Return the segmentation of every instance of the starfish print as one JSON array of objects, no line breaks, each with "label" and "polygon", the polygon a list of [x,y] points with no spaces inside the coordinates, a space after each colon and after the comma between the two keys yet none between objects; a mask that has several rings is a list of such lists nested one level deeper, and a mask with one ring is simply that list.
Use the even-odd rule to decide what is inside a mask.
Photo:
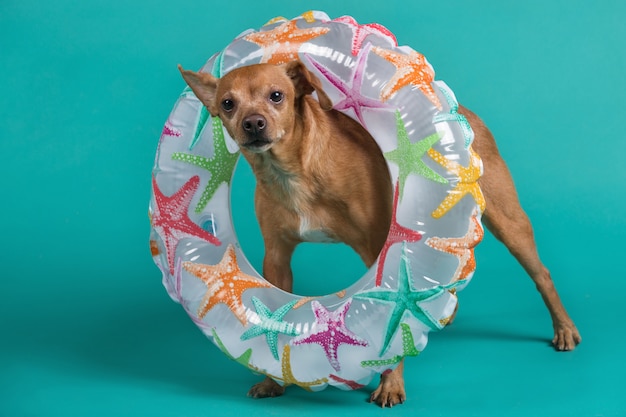
[{"label": "starfish print", "polygon": [[415,51],[406,54],[385,49],[378,47],[374,47],[373,52],[385,59],[396,67],[396,71],[386,85],[381,93],[381,100],[386,101],[394,95],[402,88],[408,85],[416,86],[437,108],[441,109],[441,104],[433,88],[432,83],[434,80],[434,72],[432,68],[428,63],[423,55]]},{"label": "starfish print", "polygon": [[330,31],[330,28],[323,28],[319,27],[306,29],[298,29],[296,20],[292,20],[284,23],[274,29],[266,31],[252,33],[244,37],[245,40],[254,43],[263,48],[263,56],[260,62],[274,64],[280,64],[289,62],[298,58],[298,51],[303,43],[320,36]]},{"label": "starfish print", "polygon": [[311,10],[306,12],[305,12],[301,15],[304,20],[308,23],[315,23],[316,19],[315,18],[314,12]]},{"label": "starfish print", "polygon": [[174,278],[174,283],[172,284],[164,275],[163,282],[164,286],[165,286],[170,297],[180,304],[191,319],[205,334],[209,334],[211,328],[205,323],[195,314],[191,311],[186,300],[183,298],[182,291],[182,272],[183,270],[181,258],[177,258],[176,262]]},{"label": "starfish print", "polygon": [[265,23],[261,28],[272,25],[279,22],[285,22],[289,20],[283,16],[276,16]]},{"label": "starfish print", "polygon": [[182,263],[180,257],[176,259],[174,277],[174,282],[172,283],[169,278],[164,275],[163,283],[168,293],[173,300],[181,304],[187,312],[187,308],[182,297]]},{"label": "starfish print", "polygon": [[231,154],[228,150],[226,144],[221,120],[218,117],[212,118],[213,134],[214,154],[211,158],[198,155],[176,152],[172,154],[172,159],[192,164],[210,171],[211,176],[195,209],[196,213],[201,213],[222,183],[229,185],[232,179],[234,169],[239,156],[239,151]]},{"label": "starfish print", "polygon": [[161,141],[166,136],[180,137],[181,136],[181,132],[177,129],[172,126],[168,120],[164,125],[161,136]]},{"label": "starfish print", "polygon": [[159,141],[155,158],[154,167],[153,173],[155,174],[162,171],[161,170],[159,165],[161,146],[166,136],[175,137],[180,137],[182,133],[171,125],[170,121],[168,120],[163,127],[161,135]]},{"label": "starfish print", "polygon": [[228,351],[226,347],[218,336],[217,331],[213,328],[211,331],[216,344],[221,351],[229,358],[246,367],[250,367],[250,360],[252,353],[252,349],[250,348],[246,350],[243,354],[236,358]]},{"label": "starfish print", "polygon": [[307,57],[313,66],[318,69],[323,76],[346,97],[334,105],[334,109],[341,111],[352,109],[361,124],[366,127],[365,121],[363,117],[363,108],[380,109],[388,109],[391,107],[377,99],[373,99],[363,96],[360,91],[362,85],[366,62],[370,48],[369,43],[358,57],[356,64],[348,82],[344,83],[338,76],[308,56]]},{"label": "starfish print", "polygon": [[156,241],[151,239],[150,242],[149,240],[151,254],[153,257],[158,255],[160,254],[160,250]]},{"label": "starfish print", "polygon": [[292,341],[292,345],[315,344],[320,345],[324,350],[327,358],[332,367],[339,372],[341,368],[338,359],[338,347],[342,344],[347,344],[353,346],[367,346],[368,342],[360,338],[346,327],[345,322],[345,316],[351,305],[351,301],[348,301],[335,311],[329,311],[321,304],[317,301],[312,301],[311,303],[315,319],[313,326],[314,333],[297,338]]},{"label": "starfish print", "polygon": [[[296,309],[300,308],[306,304],[312,301],[320,298],[320,296],[306,296],[308,297],[303,297],[301,298],[295,303],[293,308]],[[335,296],[339,298],[344,298],[346,294],[346,290],[344,289],[334,293]]]},{"label": "starfish print", "polygon": [[399,198],[399,187],[397,182],[394,193],[394,200],[390,228],[387,239],[380,253],[377,267],[375,284],[377,287],[381,285],[382,281],[382,274],[387,254],[391,246],[397,243],[404,242],[416,242],[420,240],[422,236],[422,233],[402,226],[397,222],[397,213]]},{"label": "starfish print", "polygon": [[295,300],[282,306],[273,312],[256,297],[252,297],[252,301],[257,313],[260,322],[249,329],[241,335],[241,340],[247,340],[265,334],[267,343],[274,358],[278,361],[278,333],[296,337],[299,333],[295,328],[294,324],[283,321],[284,316],[291,310],[296,302]]},{"label": "starfish print", "polygon": [[457,238],[451,238],[431,237],[426,242],[427,245],[437,250],[456,256],[459,260],[459,264],[454,274],[453,281],[467,279],[476,267],[476,263],[474,254],[475,248],[482,239],[484,235],[484,231],[478,219],[478,213],[476,210],[470,219],[470,223],[467,231],[464,236]]},{"label": "starfish print", "polygon": [[447,196],[432,214],[433,218],[441,218],[467,194],[471,194],[474,198],[479,207],[481,212],[485,211],[486,203],[478,182],[482,172],[482,163],[479,157],[470,146],[470,159],[468,168],[464,167],[457,162],[449,160],[438,152],[432,149],[428,150],[428,155],[434,160],[450,172],[458,175],[459,180],[455,187],[449,192]]},{"label": "starfish print", "polygon": [[247,325],[246,312],[242,300],[242,296],[245,291],[254,288],[270,288],[271,286],[268,282],[246,274],[241,271],[238,266],[234,247],[229,245],[222,259],[219,264],[213,265],[198,264],[190,262],[183,263],[184,269],[202,281],[207,285],[207,291],[198,309],[197,315],[200,319],[204,318],[209,311],[219,303],[225,304],[243,325]]},{"label": "starfish print", "polygon": [[205,106],[202,106],[199,111],[196,126],[192,140],[189,146],[189,150],[191,150],[196,146],[207,123],[210,118],[210,114]]},{"label": "starfish print", "polygon": [[406,254],[406,243],[403,248],[398,276],[398,288],[396,291],[392,290],[370,290],[355,295],[355,298],[368,299],[379,302],[393,304],[393,309],[388,323],[383,345],[380,355],[383,355],[389,347],[390,343],[400,324],[405,313],[408,312],[432,330],[439,330],[443,327],[429,312],[420,306],[421,303],[432,300],[439,297],[453,288],[459,285],[461,281],[447,285],[438,285],[429,289],[419,290],[415,290],[411,284],[412,278],[412,274],[409,257]]},{"label": "starfish print", "polygon": [[333,20],[333,21],[347,24],[351,29],[353,33],[352,38],[352,43],[351,52],[353,56],[356,56],[368,36],[373,35],[386,40],[390,43],[391,46],[397,46],[397,41],[392,32],[382,25],[375,23],[360,25],[358,23],[352,16],[343,16]]},{"label": "starfish print", "polygon": [[397,364],[406,356],[417,356],[421,352],[417,350],[414,344],[414,339],[409,325],[405,323],[400,324],[402,334],[403,354],[401,355],[396,355],[388,359],[381,359],[362,361],[361,364],[362,367],[376,367],[389,366]]},{"label": "starfish print", "polygon": [[[189,150],[193,149],[199,141],[202,133],[207,123],[210,118],[210,114],[205,106],[201,106],[199,110],[196,125],[194,132],[193,137],[189,146]],[[221,78],[221,72],[223,57],[223,52],[220,52],[215,58],[212,68],[211,74],[217,78]],[[191,88],[187,86],[181,95],[186,96],[191,96],[196,97]]]},{"label": "starfish print", "polygon": [[346,386],[350,389],[353,390],[357,390],[363,388],[365,385],[357,383],[356,381],[348,380],[332,374],[329,377],[329,378]]},{"label": "starfish print", "polygon": [[[192,139],[189,145],[189,150],[192,150],[196,145],[198,143],[202,133],[210,117],[210,114],[205,106],[201,106],[198,112],[198,116],[197,118],[196,125]],[[181,96],[188,97],[196,97],[191,88],[187,86],[181,94]]]},{"label": "starfish print", "polygon": [[399,174],[400,192],[403,196],[403,191],[406,180],[411,173],[415,173],[435,182],[443,184],[447,184],[447,180],[438,174],[423,162],[422,158],[433,145],[440,140],[441,136],[437,133],[432,134],[421,140],[415,143],[410,142],[406,129],[399,111],[396,111],[396,118],[398,145],[394,150],[384,153],[385,158],[397,164],[399,168]]},{"label": "starfish print", "polygon": [[323,378],[308,382],[303,382],[296,379],[293,374],[290,357],[291,347],[288,345],[284,345],[281,359],[282,371],[282,376],[280,377],[266,373],[258,369],[258,371],[264,373],[269,377],[278,382],[282,383],[283,386],[296,385],[308,391],[312,391],[311,387],[320,385],[328,382],[328,378]]},{"label": "starfish print", "polygon": [[197,237],[203,239],[216,246],[222,245],[220,240],[200,227],[191,220],[188,215],[188,209],[194,194],[198,188],[200,180],[198,176],[195,176],[185,183],[181,189],[169,197],[165,196],[161,191],[156,180],[155,176],[152,178],[154,199],[156,204],[153,208],[152,221],[152,227],[165,244],[170,273],[174,274],[174,265],[175,251],[180,239],[187,237]]},{"label": "starfish print", "polygon": [[461,127],[464,139],[465,148],[468,148],[472,142],[474,137],[474,133],[468,121],[464,115],[458,113],[459,105],[451,92],[446,88],[439,85],[439,89],[444,96],[450,108],[447,113],[439,113],[433,117],[433,123],[450,122],[457,122]]}]

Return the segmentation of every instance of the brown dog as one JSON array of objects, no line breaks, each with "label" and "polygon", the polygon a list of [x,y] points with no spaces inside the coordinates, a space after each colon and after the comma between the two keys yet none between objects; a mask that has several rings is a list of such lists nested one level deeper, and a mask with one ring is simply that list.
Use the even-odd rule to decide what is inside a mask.
[{"label": "brown dog", "polygon": [[[207,73],[197,73],[179,68],[185,80],[213,116],[219,116],[231,137],[235,139],[257,178],[255,207],[265,245],[263,272],[266,280],[291,293],[292,287],[291,257],[296,245],[304,241],[341,241],[351,246],[369,267],[375,262],[386,239],[391,218],[392,187],[386,163],[376,142],[358,122],[338,111],[334,110],[318,79],[298,60],[278,66],[261,64],[235,69],[219,80]],[[487,128],[476,115],[461,106],[460,112],[466,116],[475,132],[474,148],[483,160],[484,172],[480,182],[487,204],[483,217],[484,224],[513,254],[533,279],[552,317],[555,335],[552,342],[557,350],[572,350],[582,339],[562,305],[548,271],[539,259],[530,222],[520,205],[508,168],[500,156],[493,137]],[[380,385],[371,396],[371,400],[384,407],[402,403],[405,398],[402,363],[393,372],[381,376]],[[267,378],[250,389],[249,395],[256,398],[282,395],[284,388]],[[368,195],[378,195],[382,198],[362,198]],[[310,96],[315,90],[318,100]]]}]

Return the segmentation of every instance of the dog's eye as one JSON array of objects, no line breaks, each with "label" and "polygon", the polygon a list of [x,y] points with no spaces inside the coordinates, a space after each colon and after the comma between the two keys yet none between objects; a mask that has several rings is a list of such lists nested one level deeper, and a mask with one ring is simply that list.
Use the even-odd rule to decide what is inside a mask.
[{"label": "dog's eye", "polygon": [[278,91],[275,91],[271,93],[269,97],[271,101],[275,103],[281,103],[284,97],[283,93]]},{"label": "dog's eye", "polygon": [[221,106],[223,110],[229,112],[233,110],[235,106],[235,104],[233,100],[229,99],[226,99],[222,101]]}]

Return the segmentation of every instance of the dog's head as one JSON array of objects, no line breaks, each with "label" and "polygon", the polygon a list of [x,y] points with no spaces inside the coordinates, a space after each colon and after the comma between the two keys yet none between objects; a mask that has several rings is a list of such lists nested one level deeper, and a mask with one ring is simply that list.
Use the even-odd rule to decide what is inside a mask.
[{"label": "dog's head", "polygon": [[332,107],[332,102],[325,93],[318,78],[313,74],[299,60],[280,65],[260,64],[237,68],[218,79],[207,73],[197,73],[179,68],[183,77],[198,98],[207,108],[212,116],[219,116],[228,132],[241,148],[254,153],[265,152],[292,132],[303,97],[316,91],[321,108],[329,111]]}]

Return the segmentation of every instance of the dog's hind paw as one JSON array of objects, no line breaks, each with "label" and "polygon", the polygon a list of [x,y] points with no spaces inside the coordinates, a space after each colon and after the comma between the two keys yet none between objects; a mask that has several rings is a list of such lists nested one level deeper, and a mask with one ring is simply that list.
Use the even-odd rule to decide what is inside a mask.
[{"label": "dog's hind paw", "polygon": [[552,344],[556,350],[561,351],[570,351],[575,349],[578,344],[583,340],[574,324],[570,321],[571,322],[561,325],[555,326],[555,334],[553,339]]}]

